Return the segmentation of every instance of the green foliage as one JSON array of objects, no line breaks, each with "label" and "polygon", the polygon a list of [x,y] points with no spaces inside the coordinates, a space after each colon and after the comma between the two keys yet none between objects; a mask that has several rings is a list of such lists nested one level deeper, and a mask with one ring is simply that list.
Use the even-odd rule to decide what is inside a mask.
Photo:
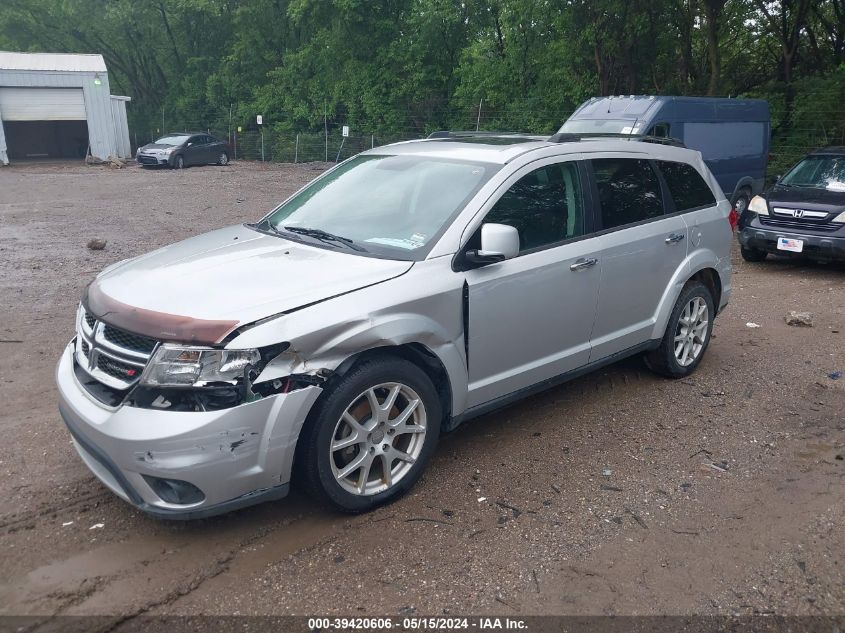
[{"label": "green foliage", "polygon": [[[88,0],[3,0],[0,4],[0,49],[103,53],[109,66],[113,92],[131,95],[131,129],[143,140],[162,129],[213,129],[230,133],[240,125],[247,134],[256,133],[255,114],[264,115],[265,128],[285,137],[264,150],[288,156],[295,133],[319,135],[348,124],[362,138],[374,133],[381,141],[419,136],[441,128],[506,129],[544,133],[554,131],[581,101],[596,94],[716,94],[762,96],[772,102],[776,146],[800,148],[843,139],[843,119],[838,108],[845,94],[845,0],[487,0]],[[789,152],[775,152],[778,166],[793,158]]]}]

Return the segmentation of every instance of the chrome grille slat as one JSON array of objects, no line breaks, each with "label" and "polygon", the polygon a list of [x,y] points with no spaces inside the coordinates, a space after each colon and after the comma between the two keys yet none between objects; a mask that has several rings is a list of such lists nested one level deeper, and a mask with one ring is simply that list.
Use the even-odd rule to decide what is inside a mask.
[{"label": "chrome grille slat", "polygon": [[834,232],[843,227],[843,223],[836,223],[828,221],[810,220],[803,220],[792,218],[768,216],[759,216],[760,222],[764,225],[787,229],[802,230],[814,230],[822,232]]},{"label": "chrome grille slat", "polygon": [[137,383],[158,342],[151,338],[126,331],[99,320],[82,308],[77,324],[78,333],[76,351],[76,359],[79,367],[97,381],[110,388],[122,391],[126,391]]},{"label": "chrome grille slat", "polygon": [[114,345],[116,349],[120,349],[134,352],[148,357],[155,348],[157,341],[148,337],[127,332],[107,324],[103,326],[102,335],[102,339]]}]

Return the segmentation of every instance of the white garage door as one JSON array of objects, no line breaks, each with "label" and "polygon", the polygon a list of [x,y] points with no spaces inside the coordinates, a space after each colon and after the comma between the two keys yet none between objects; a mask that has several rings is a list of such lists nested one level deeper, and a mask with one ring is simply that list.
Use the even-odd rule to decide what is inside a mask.
[{"label": "white garage door", "polygon": [[7,121],[50,121],[73,120],[86,120],[86,115],[82,89],[72,88],[0,88],[0,119]]}]

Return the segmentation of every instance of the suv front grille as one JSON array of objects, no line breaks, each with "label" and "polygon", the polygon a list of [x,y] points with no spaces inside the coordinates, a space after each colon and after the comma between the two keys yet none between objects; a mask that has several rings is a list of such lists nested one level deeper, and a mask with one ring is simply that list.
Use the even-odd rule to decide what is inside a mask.
[{"label": "suv front grille", "polygon": [[[82,308],[82,314],[78,321],[75,359],[78,367],[109,391],[116,392],[122,398],[138,381],[158,343],[155,339],[127,331],[98,320]],[[90,381],[81,382],[90,393],[102,401],[102,389],[90,389],[86,386]],[[115,398],[115,393],[111,393],[108,404],[112,404]]]},{"label": "suv front grille", "polygon": [[105,324],[103,330],[103,335],[106,340],[124,348],[147,354],[151,354],[158,341],[148,337],[124,331],[113,326]]},{"label": "suv front grille", "polygon": [[761,223],[765,225],[798,231],[805,231],[809,230],[813,231],[834,232],[841,228],[845,225],[824,220],[821,221],[817,220],[790,219],[771,216],[758,216]]},{"label": "suv front grille", "polygon": [[140,374],[138,367],[107,356],[101,355],[97,359],[97,368],[107,374],[119,380],[130,381]]},{"label": "suv front grille", "polygon": [[812,230],[826,232],[833,232],[844,226],[840,223],[831,222],[835,215],[822,210],[808,209],[797,209],[772,206],[771,215],[759,216],[761,224],[799,231],[804,230]]}]

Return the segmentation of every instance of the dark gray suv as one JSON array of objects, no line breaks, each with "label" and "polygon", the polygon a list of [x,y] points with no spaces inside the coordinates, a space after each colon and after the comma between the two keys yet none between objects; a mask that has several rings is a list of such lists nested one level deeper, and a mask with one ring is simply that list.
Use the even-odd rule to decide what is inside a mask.
[{"label": "dark gray suv", "polygon": [[821,261],[845,261],[845,147],[830,147],[814,151],[804,158],[764,193],[753,198],[748,208],[740,217],[738,238],[741,246],[741,254],[746,261],[756,262],[763,261],[769,253],[790,256],[801,256]]}]

